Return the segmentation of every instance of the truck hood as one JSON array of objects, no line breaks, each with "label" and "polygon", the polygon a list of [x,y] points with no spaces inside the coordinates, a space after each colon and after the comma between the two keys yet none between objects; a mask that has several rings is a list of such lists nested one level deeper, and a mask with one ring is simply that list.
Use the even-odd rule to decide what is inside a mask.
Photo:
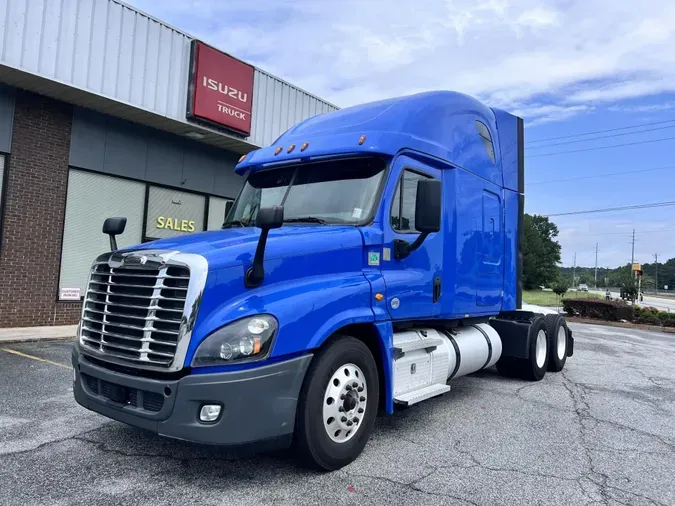
[{"label": "truck hood", "polygon": [[[205,257],[211,270],[251,263],[256,249],[261,230],[253,227],[246,227],[212,231],[159,240],[135,246],[124,250],[129,251],[148,249],[164,249],[199,254]],[[282,228],[270,231],[265,252],[265,261],[294,256],[300,256],[324,251],[358,247],[363,245],[362,235],[355,226],[285,225]]]}]

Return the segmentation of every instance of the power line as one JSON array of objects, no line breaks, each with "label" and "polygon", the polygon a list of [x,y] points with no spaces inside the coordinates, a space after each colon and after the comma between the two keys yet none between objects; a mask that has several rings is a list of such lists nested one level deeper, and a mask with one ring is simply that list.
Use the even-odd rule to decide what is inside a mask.
[{"label": "power line", "polygon": [[[627,231],[625,232],[610,232],[588,233],[578,233],[574,232],[574,237],[583,236],[595,236],[618,235],[629,236],[633,232]],[[636,235],[649,234],[657,233],[663,235],[674,234],[675,230],[662,230],[640,231],[636,231]]]},{"label": "power line", "polygon": [[618,207],[587,210],[558,213],[543,215],[541,216],[547,217],[564,216],[571,215],[590,214],[624,210],[643,209],[648,208],[672,206],[675,205],[675,201],[665,201],[656,203],[635,205]]},{"label": "power line", "polygon": [[575,140],[556,143],[553,143],[536,146],[532,146],[525,149],[538,149],[543,148],[570,144],[584,142],[589,142],[603,139],[619,137],[619,136],[634,135],[649,132],[675,128],[675,125],[666,126],[648,129],[631,132],[626,132],[622,133],[603,136],[586,139],[579,139]]},{"label": "power line", "polygon": [[526,185],[534,185],[560,182],[577,180],[581,180],[604,177],[620,175],[640,173],[652,171],[657,171],[662,170],[671,169],[675,168],[675,165],[666,166],[657,168],[642,169],[627,171],[610,173],[587,176],[574,177],[551,180],[531,182],[526,183]]},{"label": "power line", "polygon": [[616,128],[600,130],[583,133],[566,135],[564,136],[552,137],[530,141],[529,141],[524,144],[531,144],[548,141],[555,140],[564,139],[583,136],[618,131],[647,126],[650,126],[675,122],[675,119],[661,121],[645,123],[639,124]]},{"label": "power line", "polygon": [[549,153],[540,154],[534,155],[529,155],[528,158],[542,157],[562,154],[566,154],[599,150],[615,148],[619,147],[636,145],[659,142],[664,141],[670,140],[674,140],[675,137],[668,137],[666,138],[654,139],[635,142],[629,143],[618,144],[614,145],[597,147],[566,151]]}]

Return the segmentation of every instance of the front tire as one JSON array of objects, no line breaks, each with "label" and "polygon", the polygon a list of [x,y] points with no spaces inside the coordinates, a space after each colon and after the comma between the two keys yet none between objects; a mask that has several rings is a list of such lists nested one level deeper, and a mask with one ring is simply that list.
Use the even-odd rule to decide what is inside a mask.
[{"label": "front tire", "polygon": [[352,462],[359,456],[370,437],[378,409],[379,386],[377,365],[368,347],[356,338],[348,336],[336,336],[335,340],[319,351],[310,365],[300,395],[296,420],[295,444],[298,455],[305,464],[323,470],[336,470]]}]

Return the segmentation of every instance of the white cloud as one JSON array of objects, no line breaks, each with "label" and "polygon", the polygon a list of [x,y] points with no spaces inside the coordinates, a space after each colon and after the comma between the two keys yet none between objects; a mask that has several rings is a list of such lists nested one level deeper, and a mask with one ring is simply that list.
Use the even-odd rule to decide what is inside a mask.
[{"label": "white cloud", "polygon": [[[675,45],[675,1],[663,0],[640,2],[603,2],[578,0],[403,0],[393,3],[389,0],[299,0],[295,1],[193,0],[132,0],[133,4],[175,24],[212,43],[341,106],[430,89],[451,89],[472,94],[495,105],[522,110],[534,124],[560,120],[591,111],[602,103],[651,95],[675,90],[675,67],[672,49]],[[546,104],[556,106],[545,111]]]},{"label": "white cloud", "polygon": [[611,112],[634,113],[647,113],[667,111],[675,109],[675,101],[666,101],[654,104],[640,105],[617,105],[608,107],[607,110]]}]

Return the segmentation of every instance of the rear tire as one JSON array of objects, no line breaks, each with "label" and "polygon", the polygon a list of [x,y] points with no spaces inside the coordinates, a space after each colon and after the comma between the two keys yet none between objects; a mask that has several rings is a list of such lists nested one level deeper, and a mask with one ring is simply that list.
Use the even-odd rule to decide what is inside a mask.
[{"label": "rear tire", "polygon": [[549,358],[548,363],[548,371],[554,372],[558,372],[562,371],[565,365],[567,356],[568,330],[566,326],[564,318],[558,314],[548,314],[545,318],[548,341]]},{"label": "rear tire", "polygon": [[356,338],[348,336],[336,336],[335,340],[317,353],[309,367],[300,395],[296,417],[295,448],[298,456],[305,465],[327,471],[336,470],[354,461],[361,453],[370,437],[378,410],[379,382],[377,365],[368,347]]},{"label": "rear tire", "polygon": [[544,316],[537,316],[532,322],[529,334],[529,354],[528,358],[521,361],[522,366],[521,370],[521,374],[524,379],[532,381],[540,381],[545,375],[548,362],[549,349],[546,328],[546,322]]}]

